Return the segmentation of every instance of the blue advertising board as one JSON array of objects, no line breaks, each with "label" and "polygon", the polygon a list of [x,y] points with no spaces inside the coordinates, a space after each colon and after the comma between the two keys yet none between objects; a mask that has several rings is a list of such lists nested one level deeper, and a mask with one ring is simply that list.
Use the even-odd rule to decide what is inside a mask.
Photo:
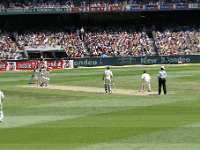
[{"label": "blue advertising board", "polygon": [[140,5],[132,5],[134,6],[130,6],[130,10],[137,11],[138,10],[142,10]]},{"label": "blue advertising board", "polygon": [[176,9],[188,9],[188,4],[183,3],[180,3],[176,4]]},{"label": "blue advertising board", "polygon": [[178,62],[189,63],[200,63],[200,55],[178,55],[174,56],[151,56],[133,57],[117,57],[99,58],[91,58],[93,57],[85,58],[74,58],[69,60],[74,60],[74,66],[92,66],[104,66],[109,65],[113,66],[128,65],[134,65],[141,64],[145,65],[156,64],[166,64],[168,63],[173,64],[177,64]]},{"label": "blue advertising board", "polygon": [[163,10],[168,10],[174,8],[169,4],[162,4],[164,5],[160,5],[160,9]]}]

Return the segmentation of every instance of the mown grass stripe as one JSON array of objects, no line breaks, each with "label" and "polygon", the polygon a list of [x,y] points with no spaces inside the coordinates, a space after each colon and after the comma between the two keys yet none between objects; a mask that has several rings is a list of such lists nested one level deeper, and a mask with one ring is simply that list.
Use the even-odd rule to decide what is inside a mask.
[{"label": "mown grass stripe", "polygon": [[80,117],[80,116],[76,115],[78,116],[72,115],[74,116],[36,116],[32,115],[30,116],[7,116],[5,117],[5,121],[1,123],[0,124],[0,129],[14,128],[19,127],[25,126],[28,125],[40,123],[44,123],[54,121],[65,119],[68,119]]},{"label": "mown grass stripe", "polygon": [[105,143],[101,144],[102,143],[88,147],[84,147],[76,149],[77,150],[199,150],[200,148],[200,144],[186,143],[188,144],[182,143],[177,143],[173,144],[169,143],[155,143],[149,144],[143,143],[139,144],[123,143]]}]

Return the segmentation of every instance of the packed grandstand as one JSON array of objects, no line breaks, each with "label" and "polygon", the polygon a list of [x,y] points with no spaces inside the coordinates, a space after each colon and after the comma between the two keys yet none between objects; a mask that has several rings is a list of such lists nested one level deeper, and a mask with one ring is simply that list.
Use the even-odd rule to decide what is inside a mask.
[{"label": "packed grandstand", "polygon": [[[93,23],[94,18],[98,18],[98,16],[93,15],[87,23],[81,24],[81,17],[76,14],[71,17],[71,24],[67,25],[66,22],[70,22],[69,16],[64,22],[62,16],[56,15],[55,24],[51,22],[46,27],[38,28],[32,27],[30,22],[24,21],[23,28],[18,29],[22,23],[18,25],[17,30],[9,23],[13,19],[7,19],[3,16],[2,22],[0,29],[0,56],[1,60],[14,59],[21,59],[28,58],[28,51],[47,50],[45,51],[58,50],[63,50],[66,54],[66,58],[89,57],[107,57],[140,56],[154,56],[189,55],[200,55],[200,27],[198,23],[193,24],[192,22],[182,24],[182,22],[165,24],[158,25],[150,19],[146,18],[145,14],[140,13],[140,22],[137,17],[133,19],[135,21],[130,22],[130,16],[123,17],[123,14],[119,14],[123,19],[121,24],[112,25],[112,21],[102,26],[106,21],[99,25],[97,20],[91,27],[90,23]],[[68,1],[60,0],[62,1],[54,0],[43,1],[31,0],[27,1],[11,0],[10,2],[2,0],[0,4],[0,9],[14,8],[29,8],[48,7],[52,8],[57,7],[63,7],[67,6],[74,7],[88,6],[113,5],[153,4],[176,3],[198,3],[198,1],[177,0],[147,1],[149,0],[139,1],[136,0],[122,1]],[[32,15],[24,16],[28,18],[33,18],[37,21],[36,17]],[[60,28],[54,28],[59,21]],[[51,20],[51,16],[47,16],[47,20]],[[43,25],[40,18],[40,23],[34,23],[36,24]],[[111,14],[111,18],[115,15],[115,14]],[[128,18],[127,22],[124,18]],[[84,14],[85,16],[90,15]],[[190,20],[195,20],[195,18]]]},{"label": "packed grandstand", "polygon": [[64,7],[62,8],[71,7],[77,7],[82,6],[80,7],[91,6],[95,7],[98,6],[105,6],[112,5],[117,6],[124,5],[141,4],[139,5],[146,4],[155,4],[182,3],[197,3],[200,1],[198,0],[103,0],[97,1],[99,0],[12,0],[8,1],[6,0],[2,0],[0,3],[0,7],[1,9],[8,8],[47,8]]},{"label": "packed grandstand", "polygon": [[127,29],[117,28],[116,30],[112,30],[108,28],[104,30],[86,31],[83,34],[78,28],[74,33],[60,32],[45,31],[31,32],[25,32],[22,34],[16,33],[18,32],[13,32],[12,35],[5,33],[1,33],[0,39],[1,59],[23,59],[24,56],[20,53],[27,50],[32,49],[62,49],[66,51],[68,57],[108,57],[113,56],[117,57],[124,56],[132,56],[159,55],[196,55],[200,54],[200,30],[198,29],[196,30],[188,28],[184,31],[184,27],[179,29],[179,31],[174,31],[171,29],[167,29],[163,31],[153,31],[153,38],[149,38],[145,31],[137,32],[131,30],[132,28]]}]

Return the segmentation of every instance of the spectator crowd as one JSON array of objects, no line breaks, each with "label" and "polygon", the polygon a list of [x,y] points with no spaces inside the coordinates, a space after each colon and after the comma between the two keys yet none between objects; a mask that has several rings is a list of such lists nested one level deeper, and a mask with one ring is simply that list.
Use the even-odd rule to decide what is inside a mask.
[{"label": "spectator crowd", "polygon": [[69,33],[65,32],[57,32],[41,31],[36,33],[32,32],[26,32],[22,34],[15,32],[13,34],[14,39],[20,50],[36,49],[40,46],[40,49],[62,49],[66,51],[68,57],[83,57],[88,56],[92,57],[93,56],[99,57],[122,56],[138,56],[151,55],[152,48],[149,44],[149,38],[145,32],[136,32],[129,29],[128,32],[124,29],[120,28],[114,28],[117,30],[111,30],[111,27],[104,30],[98,27],[93,28],[91,31],[87,31],[83,28],[78,28],[73,32]]},{"label": "spectator crowd", "polygon": [[150,5],[172,3],[170,4],[177,3],[199,3],[199,0],[103,0],[99,1],[91,0],[11,0],[9,1],[5,0],[1,0],[0,5],[0,9],[9,8],[14,8],[12,9],[19,8],[61,8],[80,7],[85,7],[92,6],[90,7],[109,6],[117,6],[136,5]]},{"label": "spectator crowd", "polygon": [[44,50],[57,49],[64,50],[69,58],[82,57],[113,57],[136,56],[141,56],[160,55],[164,56],[177,55],[200,55],[200,28],[178,27],[165,28],[164,30],[153,30],[152,32],[153,38],[149,38],[148,34],[144,30],[138,31],[133,28],[135,27],[115,27],[111,26],[106,28],[95,27],[91,28],[77,28],[71,32],[59,31],[44,31],[32,32],[28,31],[21,33],[16,32],[8,33],[0,32],[0,55],[1,59],[23,59],[23,56],[21,52],[24,52],[30,49],[37,50],[37,49]]},{"label": "spectator crowd", "polygon": [[153,35],[156,47],[159,55],[195,55],[200,54],[200,30],[199,28],[195,29],[191,29],[190,27],[185,26],[181,27],[177,26],[177,27],[170,28],[166,28],[163,32],[159,31],[153,31]]},{"label": "spectator crowd", "polygon": [[[57,49],[64,50],[69,58],[82,57],[113,57],[136,56],[161,55],[163,56],[176,55],[200,55],[200,27],[191,27],[181,26],[169,27],[162,30],[156,30],[152,29],[152,34],[149,38],[149,32],[148,34],[143,30],[138,30],[133,27],[121,27],[111,26],[106,28],[96,27],[77,28],[67,32],[63,30],[55,31],[49,30],[33,32],[33,31],[16,32],[8,33],[0,31],[0,59],[22,59],[26,56],[22,54],[30,49],[34,50],[35,49],[46,50]],[[119,6],[148,4],[149,5],[171,3],[199,3],[200,0],[128,0],[103,0],[99,1],[89,0],[50,0],[0,0],[0,9],[13,8],[11,9],[24,8],[56,8],[85,7],[92,6],[90,7],[111,6]]]},{"label": "spectator crowd", "polygon": [[23,58],[21,53],[20,52],[18,47],[15,42],[11,39],[9,35],[5,34],[1,34],[0,37],[0,58],[3,59],[21,59]]}]

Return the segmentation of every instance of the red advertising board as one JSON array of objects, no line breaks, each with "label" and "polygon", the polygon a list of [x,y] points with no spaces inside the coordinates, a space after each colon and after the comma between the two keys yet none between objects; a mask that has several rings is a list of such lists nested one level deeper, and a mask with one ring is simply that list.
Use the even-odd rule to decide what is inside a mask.
[{"label": "red advertising board", "polygon": [[74,67],[73,64],[73,60],[49,60],[41,62],[40,62],[36,60],[32,60],[28,61],[24,61],[10,62],[0,62],[0,71],[7,71],[24,70],[33,70],[36,66],[40,65],[38,64],[39,62],[42,66],[40,67],[43,69],[47,67],[52,67],[52,69],[72,68]]},{"label": "red advertising board", "polygon": [[24,61],[16,62],[16,70],[30,70],[34,69],[34,67],[38,65],[38,61],[32,60],[30,61]]},{"label": "red advertising board", "polygon": [[122,11],[123,10],[123,6],[110,6],[110,11]]},{"label": "red advertising board", "polygon": [[46,63],[48,67],[52,67],[52,69],[59,69],[63,68],[63,60],[47,60],[46,62],[48,63]]},{"label": "red advertising board", "polygon": [[7,70],[10,71],[15,71],[16,69],[16,63],[14,62],[7,62]]},{"label": "red advertising board", "polygon": [[89,7],[89,11],[92,12],[100,12],[104,11],[105,6],[100,6],[102,7]]},{"label": "red advertising board", "polygon": [[76,13],[83,12],[84,11],[84,7],[72,7],[71,10],[71,12],[75,13],[78,12]]}]

